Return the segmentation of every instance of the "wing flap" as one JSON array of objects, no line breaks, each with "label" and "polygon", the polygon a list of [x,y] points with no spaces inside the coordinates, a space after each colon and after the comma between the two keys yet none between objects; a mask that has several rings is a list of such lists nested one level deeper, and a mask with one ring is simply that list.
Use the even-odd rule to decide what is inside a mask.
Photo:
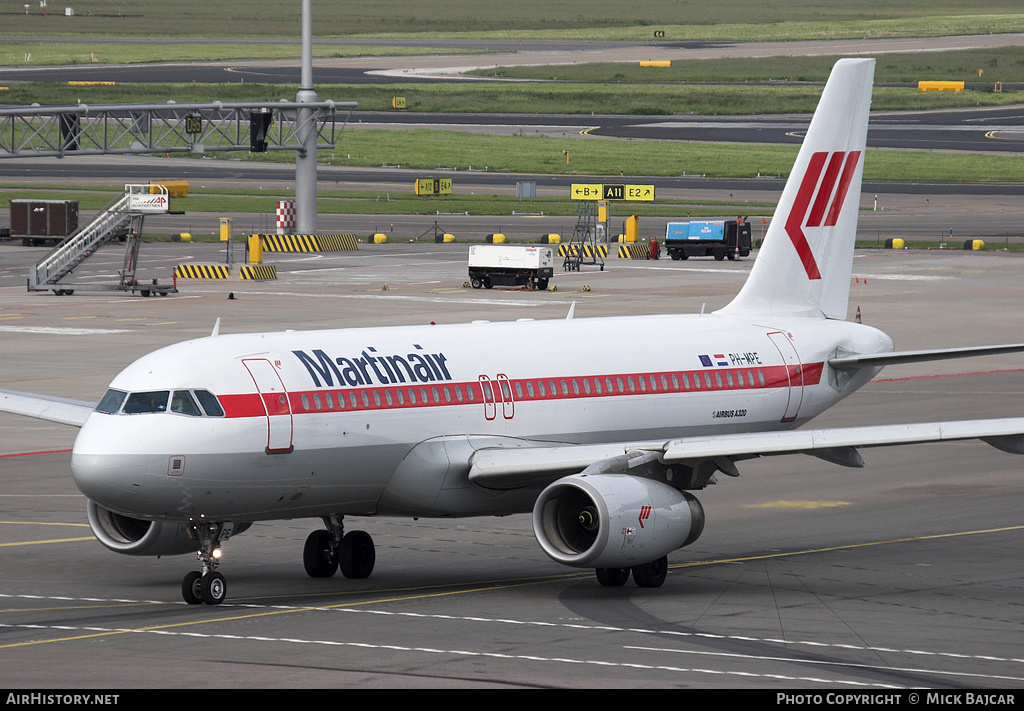
[{"label": "wing flap", "polygon": [[627,442],[591,445],[544,445],[540,443],[534,447],[497,447],[476,450],[470,458],[469,482],[490,488],[508,489],[524,486],[544,484],[566,475],[580,473],[595,463],[620,457],[637,450],[649,450],[660,453],[666,445],[664,441]]},{"label": "wing flap", "polygon": [[95,408],[95,404],[90,402],[0,389],[0,412],[6,412],[78,427],[82,426],[88,416]]}]

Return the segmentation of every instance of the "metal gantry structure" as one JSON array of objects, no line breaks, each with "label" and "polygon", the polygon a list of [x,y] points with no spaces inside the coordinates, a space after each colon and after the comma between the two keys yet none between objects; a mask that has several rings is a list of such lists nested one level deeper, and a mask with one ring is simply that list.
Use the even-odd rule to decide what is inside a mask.
[{"label": "metal gantry structure", "polygon": [[203,153],[210,151],[233,151],[304,150],[310,134],[316,136],[316,149],[333,148],[348,116],[339,120],[339,112],[353,109],[357,103],[325,101],[301,102],[281,102],[131,104],[95,106],[81,105],[61,107],[27,107],[0,109],[0,158],[118,154]]}]

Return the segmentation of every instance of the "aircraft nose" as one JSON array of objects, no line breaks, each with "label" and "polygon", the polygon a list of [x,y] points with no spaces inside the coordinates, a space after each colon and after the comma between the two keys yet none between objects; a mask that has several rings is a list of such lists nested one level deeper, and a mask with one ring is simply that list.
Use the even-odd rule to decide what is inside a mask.
[{"label": "aircraft nose", "polygon": [[71,462],[73,480],[81,492],[92,501],[116,510],[134,511],[139,491],[139,475],[144,472],[144,467],[140,469],[138,457],[127,451],[125,438],[117,437],[109,423],[102,421],[109,416],[92,414],[80,430],[73,448]]}]

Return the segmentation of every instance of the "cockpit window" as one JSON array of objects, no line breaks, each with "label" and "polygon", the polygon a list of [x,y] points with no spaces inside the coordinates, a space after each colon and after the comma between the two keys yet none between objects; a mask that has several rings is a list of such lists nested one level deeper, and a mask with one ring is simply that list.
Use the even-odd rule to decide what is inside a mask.
[{"label": "cockpit window", "polygon": [[192,416],[203,416],[191,393],[185,390],[173,391],[170,408],[172,412]]},{"label": "cockpit window", "polygon": [[105,394],[95,409],[99,412],[110,414],[117,413],[125,399],[127,393],[123,391],[113,389],[109,389]]},{"label": "cockpit window", "polygon": [[221,417],[225,416],[224,411],[216,397],[208,391],[204,390],[197,390],[193,392],[208,416],[217,417]]},{"label": "cockpit window", "polygon": [[170,391],[154,391],[152,392],[141,392],[129,394],[125,403],[123,410],[124,414],[137,414],[162,412],[166,411]]}]

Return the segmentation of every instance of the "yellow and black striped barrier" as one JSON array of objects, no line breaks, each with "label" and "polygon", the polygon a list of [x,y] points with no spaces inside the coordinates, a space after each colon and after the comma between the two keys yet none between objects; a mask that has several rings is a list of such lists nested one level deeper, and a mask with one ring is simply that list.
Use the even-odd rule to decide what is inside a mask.
[{"label": "yellow and black striped barrier", "polygon": [[180,278],[229,279],[229,267],[225,265],[180,264],[175,266],[174,273],[175,277]]},{"label": "yellow and black striped barrier", "polygon": [[[559,249],[559,257],[578,256],[579,252],[579,245],[560,244]],[[597,256],[605,259],[608,255],[608,249],[607,245],[596,245]],[[591,245],[583,245],[583,257],[590,258],[595,256],[594,249]]]},{"label": "yellow and black striped barrier", "polygon": [[264,252],[317,252],[358,250],[358,240],[355,234],[298,235],[275,235],[263,234],[259,236]]},{"label": "yellow and black striped barrier", "polygon": [[240,279],[251,280],[267,280],[278,279],[275,265],[245,265],[240,267]]},{"label": "yellow and black striped barrier", "polygon": [[650,249],[648,244],[620,244],[618,248],[618,257],[630,259],[646,259],[649,257]]}]

